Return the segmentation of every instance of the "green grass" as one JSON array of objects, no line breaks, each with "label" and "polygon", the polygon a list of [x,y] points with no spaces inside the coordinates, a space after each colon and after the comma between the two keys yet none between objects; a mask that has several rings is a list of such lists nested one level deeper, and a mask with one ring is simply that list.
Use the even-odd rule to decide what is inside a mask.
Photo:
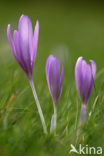
[{"label": "green grass", "polygon": [[[25,6],[19,2],[16,4],[6,4],[1,3],[0,10],[0,14],[3,15],[0,19],[0,156],[65,156],[69,155],[70,148],[70,144],[74,145],[78,148],[79,144],[93,146],[95,147],[100,146],[104,149],[103,144],[104,146],[104,9],[103,4],[97,3],[61,3],[50,2],[25,4]],[[28,80],[13,57],[9,45],[6,35],[6,28],[8,23],[12,24],[12,28],[17,28],[17,24],[20,16],[22,13],[28,15],[31,19],[34,27],[36,19],[38,18],[40,25],[39,43],[36,61],[34,67],[34,81],[39,100],[44,114],[49,133],[51,117],[53,113],[53,108],[52,101],[47,84],[45,73],[45,65],[47,57],[52,53],[60,59],[60,63],[64,65],[64,74],[62,95],[59,102],[58,108],[57,131],[57,136],[51,135],[52,134],[45,135],[43,132],[41,123],[37,109]],[[78,126],[81,104],[81,102],[77,94],[74,77],[74,69],[76,61],[79,56],[83,56],[85,60],[94,59],[97,65],[97,73],[95,83],[92,94],[87,107],[87,119],[85,125],[81,127]],[[90,112],[91,116],[88,116]],[[80,133],[78,133],[80,128]]]}]

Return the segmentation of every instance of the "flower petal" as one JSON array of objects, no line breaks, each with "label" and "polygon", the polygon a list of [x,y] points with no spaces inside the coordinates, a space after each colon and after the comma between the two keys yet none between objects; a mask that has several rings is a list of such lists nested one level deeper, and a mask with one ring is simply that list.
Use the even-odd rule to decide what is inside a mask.
[{"label": "flower petal", "polygon": [[92,59],[91,62],[91,67],[90,65],[86,63],[86,61],[81,58],[83,57],[79,57],[76,64],[75,69],[75,74],[76,84],[78,92],[79,95],[82,100],[83,104],[87,104],[87,102],[91,94],[92,89],[93,85],[93,82],[95,78],[96,72],[96,64]]},{"label": "flower petal", "polygon": [[90,60],[91,64],[91,68],[94,81],[95,80],[96,70],[96,63],[92,60]]},{"label": "flower petal", "polygon": [[87,95],[88,100],[89,98],[90,97],[93,86],[95,78],[96,72],[96,63],[92,60],[90,60],[91,64],[91,72],[92,72],[91,74],[92,76],[90,85]]},{"label": "flower petal", "polygon": [[51,94],[55,103],[56,103],[59,97],[60,93],[60,66],[59,62],[56,58],[51,62],[49,70],[49,82]]},{"label": "flower petal", "polygon": [[20,46],[22,52],[25,59],[26,60],[30,59],[29,58],[30,46],[31,48],[30,44],[32,41],[32,34],[33,36],[32,31],[32,27],[30,19],[26,16],[22,15],[19,22],[19,32]]},{"label": "flower petal", "polygon": [[11,36],[10,27],[10,23],[7,28],[7,35],[9,42],[12,52],[15,57],[16,58],[17,58],[16,55],[15,47]]},{"label": "flower petal", "polygon": [[31,59],[33,62],[33,66],[34,64],[34,63],[36,56],[38,43],[39,29],[39,22],[37,20],[34,32],[33,43],[33,52],[31,56],[32,56]]},{"label": "flower petal", "polygon": [[26,67],[26,64],[23,58],[20,47],[19,40],[19,35],[18,31],[15,30],[13,34],[14,43],[17,57],[17,60],[20,65],[25,72],[26,73],[28,73],[28,71]]},{"label": "flower petal", "polygon": [[13,37],[15,49],[16,54],[19,60],[21,59],[21,55],[19,43],[19,35],[17,31],[15,30],[14,29]]},{"label": "flower petal", "polygon": [[[90,87],[92,78],[91,73],[91,69],[90,65],[86,63],[86,66],[82,67],[85,72],[83,72],[83,82],[82,87],[83,87],[82,91],[82,95],[83,103],[86,103],[88,99],[87,95]],[[85,73],[85,74],[84,75],[84,73]]]},{"label": "flower petal", "polygon": [[19,22],[19,40],[20,48],[24,61],[27,65],[28,70],[32,73],[31,64],[32,64],[31,59],[31,55],[33,52],[33,38],[32,25],[30,19],[26,16],[22,15]]},{"label": "flower petal", "polygon": [[82,64],[83,58],[81,57],[79,57],[75,66],[75,75],[76,85],[78,92],[78,93],[81,98],[82,92],[82,78],[83,80],[82,73]]},{"label": "flower petal", "polygon": [[49,68],[51,63],[54,59],[53,55],[50,55],[47,60],[46,63],[46,77],[49,85]]},{"label": "flower petal", "polygon": [[50,55],[47,60],[46,65],[46,75],[49,89],[54,103],[56,106],[58,103],[58,101],[60,97],[62,91],[62,87],[63,73],[63,68],[62,66],[62,71],[60,76],[60,64],[57,58],[53,57],[53,55]]}]

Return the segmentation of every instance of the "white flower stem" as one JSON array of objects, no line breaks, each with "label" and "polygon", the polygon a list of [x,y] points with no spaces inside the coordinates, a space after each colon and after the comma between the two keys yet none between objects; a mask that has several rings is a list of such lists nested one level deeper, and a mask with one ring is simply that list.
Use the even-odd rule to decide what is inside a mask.
[{"label": "white flower stem", "polygon": [[30,85],[32,89],[33,94],[35,99],[38,110],[40,117],[43,128],[45,134],[47,134],[47,129],[44,117],[42,111],[39,101],[37,95],[34,84],[33,79],[30,80]]},{"label": "white flower stem", "polygon": [[56,135],[56,131],[57,121],[57,108],[58,107],[54,106],[54,132]]},{"label": "white flower stem", "polygon": [[54,104],[54,114],[52,116],[50,129],[50,133],[53,133],[53,131],[56,136],[56,132],[57,120],[57,108]]},{"label": "white flower stem", "polygon": [[82,103],[80,115],[80,124],[84,124],[84,123],[86,119],[86,105]]}]

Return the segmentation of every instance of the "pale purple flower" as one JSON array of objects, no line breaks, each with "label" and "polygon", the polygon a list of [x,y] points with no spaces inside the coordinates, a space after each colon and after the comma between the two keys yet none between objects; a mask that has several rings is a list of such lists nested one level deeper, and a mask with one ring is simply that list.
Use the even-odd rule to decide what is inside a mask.
[{"label": "pale purple flower", "polygon": [[75,69],[75,75],[76,85],[78,92],[79,95],[82,100],[83,103],[86,104],[87,104],[87,102],[91,94],[94,83],[96,72],[96,63],[92,60],[90,60],[91,64],[91,66],[88,64],[86,62],[82,57],[79,57],[76,64]]},{"label": "pale purple flower", "polygon": [[7,30],[7,35],[9,42],[10,46],[14,56],[18,63],[21,67],[25,73],[28,77],[30,79],[32,78],[34,62],[35,62],[37,50],[38,41],[39,27],[39,23],[37,20],[34,32],[34,34],[33,35],[32,25],[30,20],[28,16],[26,16],[22,15],[19,21],[18,30],[14,30],[13,34],[13,38],[12,40],[10,29],[10,25],[8,25]]},{"label": "pale purple flower", "polygon": [[75,77],[77,90],[80,97],[82,101],[81,111],[80,116],[81,123],[83,123],[85,121],[86,117],[86,105],[88,101],[91,94],[94,83],[96,72],[96,63],[92,60],[90,60],[91,64],[92,65],[87,64],[85,60],[83,60],[83,57],[79,57],[76,64],[75,69]]},{"label": "pale purple flower", "polygon": [[42,112],[42,111],[37,95],[34,84],[33,79],[33,67],[35,62],[37,50],[38,41],[39,27],[39,23],[37,20],[34,32],[34,34],[33,35],[32,25],[30,20],[28,16],[26,16],[22,15],[19,21],[18,30],[14,30],[13,37],[13,39],[12,40],[10,29],[10,25],[8,25],[7,30],[7,35],[12,52],[14,56],[18,63],[21,67],[27,76],[29,80],[36,103],[40,117],[43,127],[44,133],[47,133],[47,128],[45,122],[44,116]]},{"label": "pale purple flower", "polygon": [[61,95],[62,89],[63,73],[63,65],[62,67],[62,71],[60,74],[60,64],[57,58],[56,58],[52,55],[50,55],[47,60],[46,65],[46,76],[48,84],[49,89],[53,100],[54,105],[57,106],[59,99]]}]

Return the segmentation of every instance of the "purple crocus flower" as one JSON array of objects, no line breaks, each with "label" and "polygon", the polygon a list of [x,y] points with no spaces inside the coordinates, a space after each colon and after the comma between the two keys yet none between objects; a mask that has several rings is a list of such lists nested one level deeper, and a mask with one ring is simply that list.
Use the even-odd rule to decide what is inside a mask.
[{"label": "purple crocus flower", "polygon": [[33,68],[36,57],[38,41],[39,27],[39,23],[37,20],[34,32],[34,36],[33,34],[32,25],[30,20],[28,16],[26,16],[22,15],[19,21],[18,30],[14,30],[13,37],[13,39],[12,40],[10,29],[10,25],[8,25],[7,30],[7,35],[12,52],[16,60],[23,70],[27,76],[29,80],[36,103],[40,117],[43,127],[44,133],[47,133],[47,129],[44,118],[41,108],[36,92],[33,80]]},{"label": "purple crocus flower", "polygon": [[56,134],[56,127],[57,111],[57,106],[59,99],[61,95],[62,89],[63,73],[63,65],[62,67],[62,71],[60,74],[60,64],[57,58],[56,58],[52,55],[50,55],[47,60],[46,65],[46,76],[48,84],[49,89],[53,100],[54,112],[53,116],[52,114],[51,124],[50,131],[53,132],[53,130]]},{"label": "purple crocus flower", "polygon": [[57,58],[56,58],[52,55],[50,55],[47,60],[46,65],[46,76],[48,84],[49,89],[53,100],[54,105],[57,106],[59,99],[61,95],[62,89],[63,73],[63,65],[62,67],[62,71],[60,75],[60,64]]},{"label": "purple crocus flower", "polygon": [[18,63],[21,67],[25,73],[28,77],[30,79],[32,78],[34,62],[35,62],[37,50],[38,41],[39,27],[39,23],[37,20],[34,32],[34,36],[33,34],[32,25],[30,20],[28,16],[26,16],[22,15],[19,21],[18,30],[14,30],[13,37],[13,39],[12,40],[10,29],[10,24],[8,25],[7,30],[7,35],[9,42],[10,46],[14,56]]},{"label": "purple crocus flower", "polygon": [[91,67],[89,64],[88,65],[84,59],[83,61],[83,57],[79,57],[76,64],[75,69],[75,77],[77,90],[80,98],[81,98],[82,102],[81,114],[81,118],[82,122],[85,120],[86,116],[86,105],[88,101],[91,94],[94,83],[96,72],[96,63],[92,60],[90,60],[91,64]]}]

